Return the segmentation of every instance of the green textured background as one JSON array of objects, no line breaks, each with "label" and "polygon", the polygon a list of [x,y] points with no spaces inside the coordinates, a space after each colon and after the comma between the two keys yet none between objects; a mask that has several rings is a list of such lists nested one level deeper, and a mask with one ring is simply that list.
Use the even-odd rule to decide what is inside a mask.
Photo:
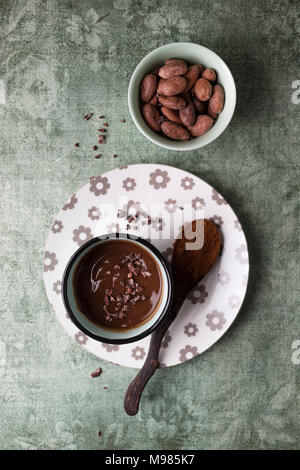
[{"label": "green textured background", "polygon": [[[299,78],[299,2],[270,0],[181,1],[62,0],[1,0],[0,5],[0,73],[1,165],[0,382],[0,449],[251,449],[266,448],[295,449],[300,447],[299,365],[292,361],[292,343],[300,338],[299,313],[299,105],[292,103],[292,83]],[[205,354],[180,366],[158,371],[143,395],[140,413],[135,417],[126,417],[122,405],[124,392],[136,371],[109,364],[90,355],[67,335],[53,315],[45,294],[42,278],[42,256],[45,237],[57,211],[73,192],[91,177],[119,165],[138,162],[157,162],[171,164],[194,173],[218,189],[235,209],[245,228],[250,250],[251,273],[248,294],[238,319],[224,337]],[[150,143],[138,132],[130,118],[127,105],[128,82],[136,64],[150,51],[158,46],[175,41],[191,41],[210,47],[227,62],[236,80],[238,99],[235,116],[226,132],[209,146],[186,154],[162,149]],[[102,160],[93,159],[94,126],[88,126],[81,116],[90,111],[105,114],[110,125],[109,137]],[[100,365],[103,369],[102,377],[92,380],[88,374]],[[73,147],[80,140],[80,150]],[[118,122],[125,116],[126,124]]]}]

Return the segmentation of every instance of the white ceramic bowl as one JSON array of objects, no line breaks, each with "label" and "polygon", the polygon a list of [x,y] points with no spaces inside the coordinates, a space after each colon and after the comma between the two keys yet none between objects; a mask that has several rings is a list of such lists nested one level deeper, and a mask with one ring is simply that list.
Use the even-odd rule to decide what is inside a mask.
[{"label": "white ceramic bowl", "polygon": [[[205,146],[217,138],[225,130],[233,116],[236,102],[236,89],[233,77],[228,67],[222,59],[212,51],[207,48],[197,44],[182,42],[164,45],[158,48],[149,53],[137,66],[130,80],[128,92],[128,102],[131,115],[135,124],[142,134],[155,144],[168,149],[185,151],[192,150]],[[150,72],[158,66],[163,64],[165,60],[172,58],[184,59],[191,64],[201,63],[204,67],[216,69],[217,75],[217,82],[223,86],[225,91],[225,102],[223,111],[220,114],[216,122],[208,132],[201,136],[188,141],[174,141],[156,133],[147,125],[143,118],[140,107],[139,92],[141,82],[144,75]]]}]

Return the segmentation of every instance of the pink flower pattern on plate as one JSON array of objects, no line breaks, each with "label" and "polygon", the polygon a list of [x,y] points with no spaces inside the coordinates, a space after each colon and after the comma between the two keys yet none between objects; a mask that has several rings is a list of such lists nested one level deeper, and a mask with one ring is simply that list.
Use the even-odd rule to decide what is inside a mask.
[{"label": "pink flower pattern on plate", "polygon": [[235,249],[236,253],[235,258],[243,265],[248,264],[248,257],[247,246],[244,244],[243,244],[239,247]]},{"label": "pink flower pattern on plate", "polygon": [[143,347],[136,346],[133,350],[132,348],[132,357],[136,360],[141,360],[145,357],[146,353]]},{"label": "pink flower pattern on plate", "polygon": [[73,194],[69,200],[63,207],[62,209],[65,211],[74,209],[74,208],[78,201],[78,197],[77,199],[76,194]]},{"label": "pink flower pattern on plate", "polygon": [[212,331],[219,330],[223,329],[224,324],[226,323],[226,319],[224,317],[224,313],[222,312],[218,312],[217,310],[213,310],[211,313],[206,316],[207,319],[206,324],[210,329]]},{"label": "pink flower pattern on plate", "polygon": [[191,301],[191,303],[195,305],[195,304],[200,303],[204,303],[207,296],[208,296],[208,292],[206,291],[206,287],[203,285],[198,285],[188,294],[187,299]]},{"label": "pink flower pattern on plate", "polygon": [[223,223],[224,223],[222,217],[217,215],[214,215],[214,216],[210,218],[210,221],[214,223],[216,226],[220,228]]},{"label": "pink flower pattern on plate", "polygon": [[184,334],[185,334],[189,337],[195,336],[199,330],[198,331],[197,325],[190,322],[186,325],[184,327]]},{"label": "pink flower pattern on plate", "polygon": [[107,177],[98,176],[91,179],[90,180],[90,191],[94,193],[95,195],[96,196],[105,195],[110,187],[110,184]]},{"label": "pink flower pattern on plate", "polygon": [[141,206],[141,204],[132,200],[129,200],[127,204],[123,206],[124,217],[131,216],[132,216],[137,220],[139,219],[142,211]]},{"label": "pink flower pattern on plate", "polygon": [[57,294],[61,294],[62,290],[62,282],[59,280],[58,280],[54,283],[53,284],[53,291]]},{"label": "pink flower pattern on plate", "polygon": [[186,177],[181,180],[181,185],[184,189],[185,190],[191,190],[195,184],[194,179],[190,177]]},{"label": "pink flower pattern on plate", "polygon": [[166,224],[165,223],[163,219],[159,217],[155,217],[157,218],[152,219],[152,226],[155,231],[162,231]]},{"label": "pink flower pattern on plate", "polygon": [[55,220],[51,228],[51,230],[54,234],[59,233],[62,231],[63,227],[63,225],[61,221],[57,220]]},{"label": "pink flower pattern on plate", "polygon": [[129,177],[123,181],[123,187],[127,192],[129,191],[133,191],[135,188],[137,183],[136,182],[134,178],[131,178]]},{"label": "pink flower pattern on plate", "polygon": [[237,229],[240,233],[242,230],[242,228],[240,222],[237,220],[235,220],[234,225],[235,229]]},{"label": "pink flower pattern on plate", "polygon": [[119,350],[119,346],[117,345],[105,343],[101,343],[101,346],[109,353],[113,351],[117,351]]},{"label": "pink flower pattern on plate", "polygon": [[92,235],[91,230],[89,227],[85,227],[82,225],[81,224],[78,228],[73,230],[73,241],[77,243],[79,245],[77,246],[82,246],[84,243],[93,238],[93,233]]},{"label": "pink flower pattern on plate", "polygon": [[170,177],[168,176],[168,172],[165,170],[158,169],[151,173],[150,174],[149,184],[153,186],[155,190],[166,188],[167,185],[170,181]]},{"label": "pink flower pattern on plate", "polygon": [[221,285],[225,285],[229,284],[230,280],[230,276],[228,272],[223,271],[217,274],[217,280]]},{"label": "pink flower pattern on plate", "polygon": [[170,331],[167,331],[164,337],[162,342],[162,346],[163,348],[167,348],[168,347],[170,342],[171,342],[172,338],[169,332]]},{"label": "pink flower pattern on plate", "polygon": [[177,207],[177,201],[173,199],[169,198],[166,202],[165,200],[164,206],[165,210],[170,213],[174,213],[176,211]]},{"label": "pink flower pattern on plate", "polygon": [[44,272],[51,271],[53,271],[58,263],[58,261],[55,253],[52,253],[48,251],[45,251],[44,256]]},{"label": "pink flower pattern on plate", "polygon": [[200,210],[202,210],[206,204],[205,203],[204,199],[199,197],[197,197],[192,200],[192,206],[195,211]]},{"label": "pink flower pattern on plate", "polygon": [[215,200],[218,205],[222,205],[222,204],[226,205],[228,204],[226,200],[214,189],[212,191],[212,199]]},{"label": "pink flower pattern on plate", "polygon": [[241,302],[240,298],[236,295],[233,295],[229,298],[228,303],[231,308],[236,308],[240,307],[241,303]]},{"label": "pink flower pattern on plate", "polygon": [[99,208],[95,206],[92,206],[88,211],[88,217],[92,220],[99,220],[101,216],[101,212]]},{"label": "pink flower pattern on plate", "polygon": [[85,345],[87,343],[88,339],[88,338],[85,334],[80,331],[78,331],[78,332],[74,337],[77,343],[81,345]]},{"label": "pink flower pattern on plate", "polygon": [[117,351],[121,348],[116,344],[111,344],[105,343],[101,343],[102,348],[106,349],[107,352]]},{"label": "pink flower pattern on plate", "polygon": [[185,348],[181,349],[179,352],[179,360],[180,362],[184,362],[194,357],[198,354],[198,349],[196,346],[186,345]]}]

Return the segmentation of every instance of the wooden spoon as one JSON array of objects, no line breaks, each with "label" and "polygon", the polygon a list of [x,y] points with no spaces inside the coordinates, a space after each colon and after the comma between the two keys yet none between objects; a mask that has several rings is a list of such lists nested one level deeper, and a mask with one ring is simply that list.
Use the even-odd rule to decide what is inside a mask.
[{"label": "wooden spoon", "polygon": [[[221,237],[215,225],[210,221],[206,219],[199,219],[192,222],[182,228],[181,237],[175,240],[172,261],[172,269],[174,280],[174,298],[172,306],[159,326],[152,334],[148,353],[144,364],[138,374],[128,387],[124,400],[124,406],[125,410],[128,415],[135,415],[138,411],[140,398],[147,383],[157,369],[159,352],[164,335],[177,315],[187,295],[195,285],[199,283],[208,272],[215,262],[220,252],[221,244]],[[189,246],[187,245],[200,239],[204,241],[198,246]],[[197,238],[194,237],[197,229]]]}]

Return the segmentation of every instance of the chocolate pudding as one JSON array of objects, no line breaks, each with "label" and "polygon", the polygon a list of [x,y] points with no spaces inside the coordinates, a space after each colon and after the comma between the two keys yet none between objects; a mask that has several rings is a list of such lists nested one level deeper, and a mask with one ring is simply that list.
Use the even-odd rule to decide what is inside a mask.
[{"label": "chocolate pudding", "polygon": [[122,330],[132,328],[143,324],[153,316],[160,304],[162,293],[162,277],[159,266],[151,254],[141,246],[127,240],[118,239],[105,241],[93,247],[79,262],[75,269],[72,280],[75,299],[79,310],[93,323],[105,328]]}]

